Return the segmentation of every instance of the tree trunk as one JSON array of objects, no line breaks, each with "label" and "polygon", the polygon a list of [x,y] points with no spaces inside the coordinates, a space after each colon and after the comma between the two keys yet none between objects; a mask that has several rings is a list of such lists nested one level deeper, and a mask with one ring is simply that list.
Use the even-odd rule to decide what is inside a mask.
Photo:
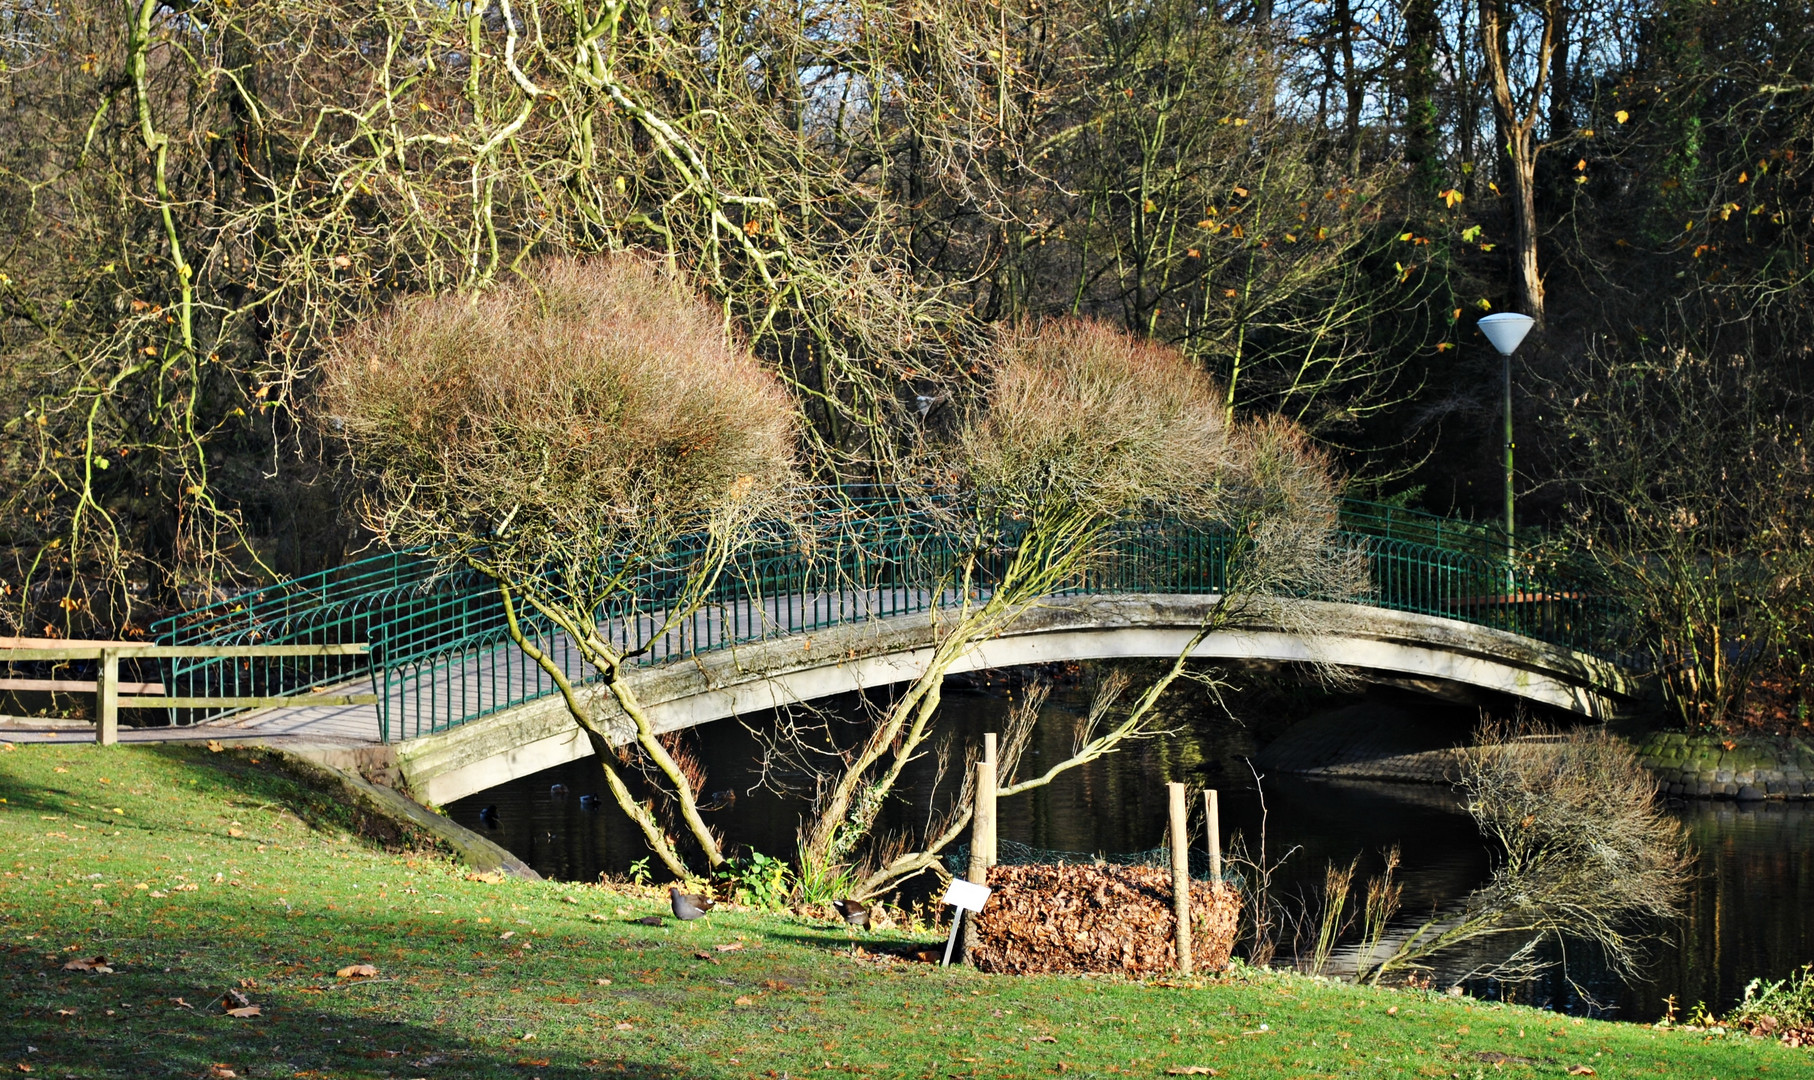
[{"label": "tree trunk", "polygon": [[1405,157],[1414,199],[1434,194],[1441,179],[1437,142],[1437,117],[1434,95],[1435,78],[1434,63],[1437,38],[1440,31],[1435,0],[1409,0],[1405,10],[1406,34],[1403,81],[1405,99],[1404,120]]},{"label": "tree trunk", "polygon": [[1544,321],[1542,285],[1537,263],[1537,224],[1535,206],[1535,168],[1541,145],[1535,135],[1563,17],[1563,0],[1544,0],[1533,9],[1542,21],[1531,82],[1515,91],[1512,85],[1510,26],[1503,0],[1480,0],[1480,38],[1498,128],[1504,153],[1505,177],[1510,188],[1513,243],[1510,254],[1512,284],[1522,309],[1541,326]]},{"label": "tree trunk", "polygon": [[1342,84],[1345,101],[1344,126],[1349,176],[1357,175],[1360,169],[1362,152],[1361,135],[1362,130],[1361,113],[1364,103],[1365,86],[1357,67],[1355,51],[1355,24],[1351,0],[1335,0],[1333,16],[1337,24],[1337,31],[1342,63]]},{"label": "tree trunk", "polygon": [[1575,129],[1571,98],[1568,10],[1565,5],[1557,5],[1555,17],[1554,51],[1549,99],[1548,138],[1553,142],[1569,137]]},{"label": "tree trunk", "polygon": [[1537,258],[1538,226],[1534,199],[1537,144],[1532,131],[1514,129],[1508,132],[1507,153],[1509,158],[1514,242],[1510,252],[1510,273],[1521,311],[1532,317],[1540,328],[1544,321],[1544,296]]}]

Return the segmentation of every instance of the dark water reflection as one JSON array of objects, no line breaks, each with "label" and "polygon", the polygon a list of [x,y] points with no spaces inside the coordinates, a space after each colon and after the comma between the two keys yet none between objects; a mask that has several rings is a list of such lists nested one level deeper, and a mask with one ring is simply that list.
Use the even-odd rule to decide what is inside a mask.
[{"label": "dark water reflection", "polygon": [[[1309,896],[1321,882],[1325,864],[1362,857],[1362,877],[1377,870],[1383,849],[1399,846],[1406,919],[1419,918],[1463,896],[1490,873],[1488,854],[1454,792],[1435,786],[1267,776],[1258,784],[1246,761],[1258,748],[1256,736],[1189,695],[1178,695],[1167,724],[1174,733],[1066,774],[1049,786],[1002,802],[1000,836],[1036,848],[1101,854],[1155,849],[1164,839],[1168,779],[1220,790],[1225,835],[1239,834],[1256,853],[1263,836],[1269,861],[1285,860],[1273,882],[1279,896]],[[1576,1012],[1606,1011],[1629,1020],[1660,1017],[1670,996],[1684,1009],[1698,1000],[1720,1009],[1734,1003],[1751,977],[1781,978],[1814,958],[1814,811],[1809,805],[1698,803],[1678,808],[1701,859],[1682,921],[1661,929],[1646,980],[1627,985],[1591,957],[1570,952],[1567,979],[1555,976],[1511,988],[1472,980],[1469,991]],[[593,762],[576,762],[466,798],[446,808],[456,821],[489,834],[548,876],[577,881],[624,873],[647,849],[611,802]],[[707,789],[737,792],[707,815],[732,845],[783,857],[794,852],[799,804],[762,786],[759,741],[734,720],[700,728],[696,748],[708,775]],[[1067,754],[1089,695],[1079,686],[1054,691],[1021,774],[1033,775]],[[930,754],[910,768],[885,824],[893,828],[921,826],[956,786]],[[1005,684],[946,693],[943,722],[967,733],[998,729],[1017,690]],[[1468,956],[1436,974],[1438,986],[1452,981],[1492,954]],[[1436,718],[1465,728],[1473,714],[1428,706]],[[488,805],[498,811],[494,828],[479,817]],[[581,804],[590,793],[601,796],[596,810]],[[848,715],[858,707],[854,699],[839,704]]]}]

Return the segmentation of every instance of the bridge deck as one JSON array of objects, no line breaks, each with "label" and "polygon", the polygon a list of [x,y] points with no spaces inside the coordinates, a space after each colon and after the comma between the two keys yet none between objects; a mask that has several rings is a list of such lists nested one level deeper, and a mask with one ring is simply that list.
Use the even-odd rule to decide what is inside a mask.
[{"label": "bridge deck", "polygon": [[[406,685],[387,688],[392,720],[388,741],[399,741],[446,729],[450,719],[495,712],[557,692],[554,681],[509,640],[479,650],[458,652],[451,658],[427,665]],[[830,612],[859,612],[859,621],[927,610],[934,600],[930,590],[889,589],[789,596],[709,607],[653,643],[651,653],[674,657],[664,663],[684,662],[687,655],[729,648],[739,636],[736,628],[758,624],[773,628],[831,623]],[[378,705],[303,706],[263,708],[184,725],[120,727],[120,741],[138,743],[216,739],[251,739],[343,745],[377,745],[385,739]],[[0,740],[17,736],[33,742],[93,742],[93,726],[67,721],[35,721],[19,718],[0,721]],[[538,642],[569,675],[588,670],[568,635],[556,632]],[[370,680],[362,678],[318,690],[340,693],[370,692]],[[658,614],[639,617],[644,637],[655,628]]]}]

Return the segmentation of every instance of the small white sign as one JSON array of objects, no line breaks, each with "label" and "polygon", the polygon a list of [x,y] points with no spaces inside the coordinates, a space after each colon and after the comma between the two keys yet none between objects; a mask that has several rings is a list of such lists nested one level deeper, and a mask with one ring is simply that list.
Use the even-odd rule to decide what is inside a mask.
[{"label": "small white sign", "polygon": [[974,912],[982,910],[992,891],[989,887],[960,878],[953,878],[943,898],[943,903],[955,906],[960,909]]}]

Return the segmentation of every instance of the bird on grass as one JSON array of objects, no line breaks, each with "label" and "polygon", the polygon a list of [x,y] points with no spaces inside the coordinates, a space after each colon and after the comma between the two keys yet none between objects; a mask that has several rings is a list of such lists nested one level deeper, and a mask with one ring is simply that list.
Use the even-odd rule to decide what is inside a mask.
[{"label": "bird on grass", "polygon": [[832,906],[848,925],[854,928],[867,929],[870,919],[870,908],[860,901],[852,899],[838,899],[831,902]]},{"label": "bird on grass", "polygon": [[699,919],[715,906],[715,900],[703,894],[691,894],[683,893],[679,886],[670,886],[671,906],[674,916],[683,921],[687,921]]},{"label": "bird on grass", "polygon": [[479,812],[479,821],[489,829],[497,829],[500,825],[498,812],[495,805],[489,805],[482,808]]}]

